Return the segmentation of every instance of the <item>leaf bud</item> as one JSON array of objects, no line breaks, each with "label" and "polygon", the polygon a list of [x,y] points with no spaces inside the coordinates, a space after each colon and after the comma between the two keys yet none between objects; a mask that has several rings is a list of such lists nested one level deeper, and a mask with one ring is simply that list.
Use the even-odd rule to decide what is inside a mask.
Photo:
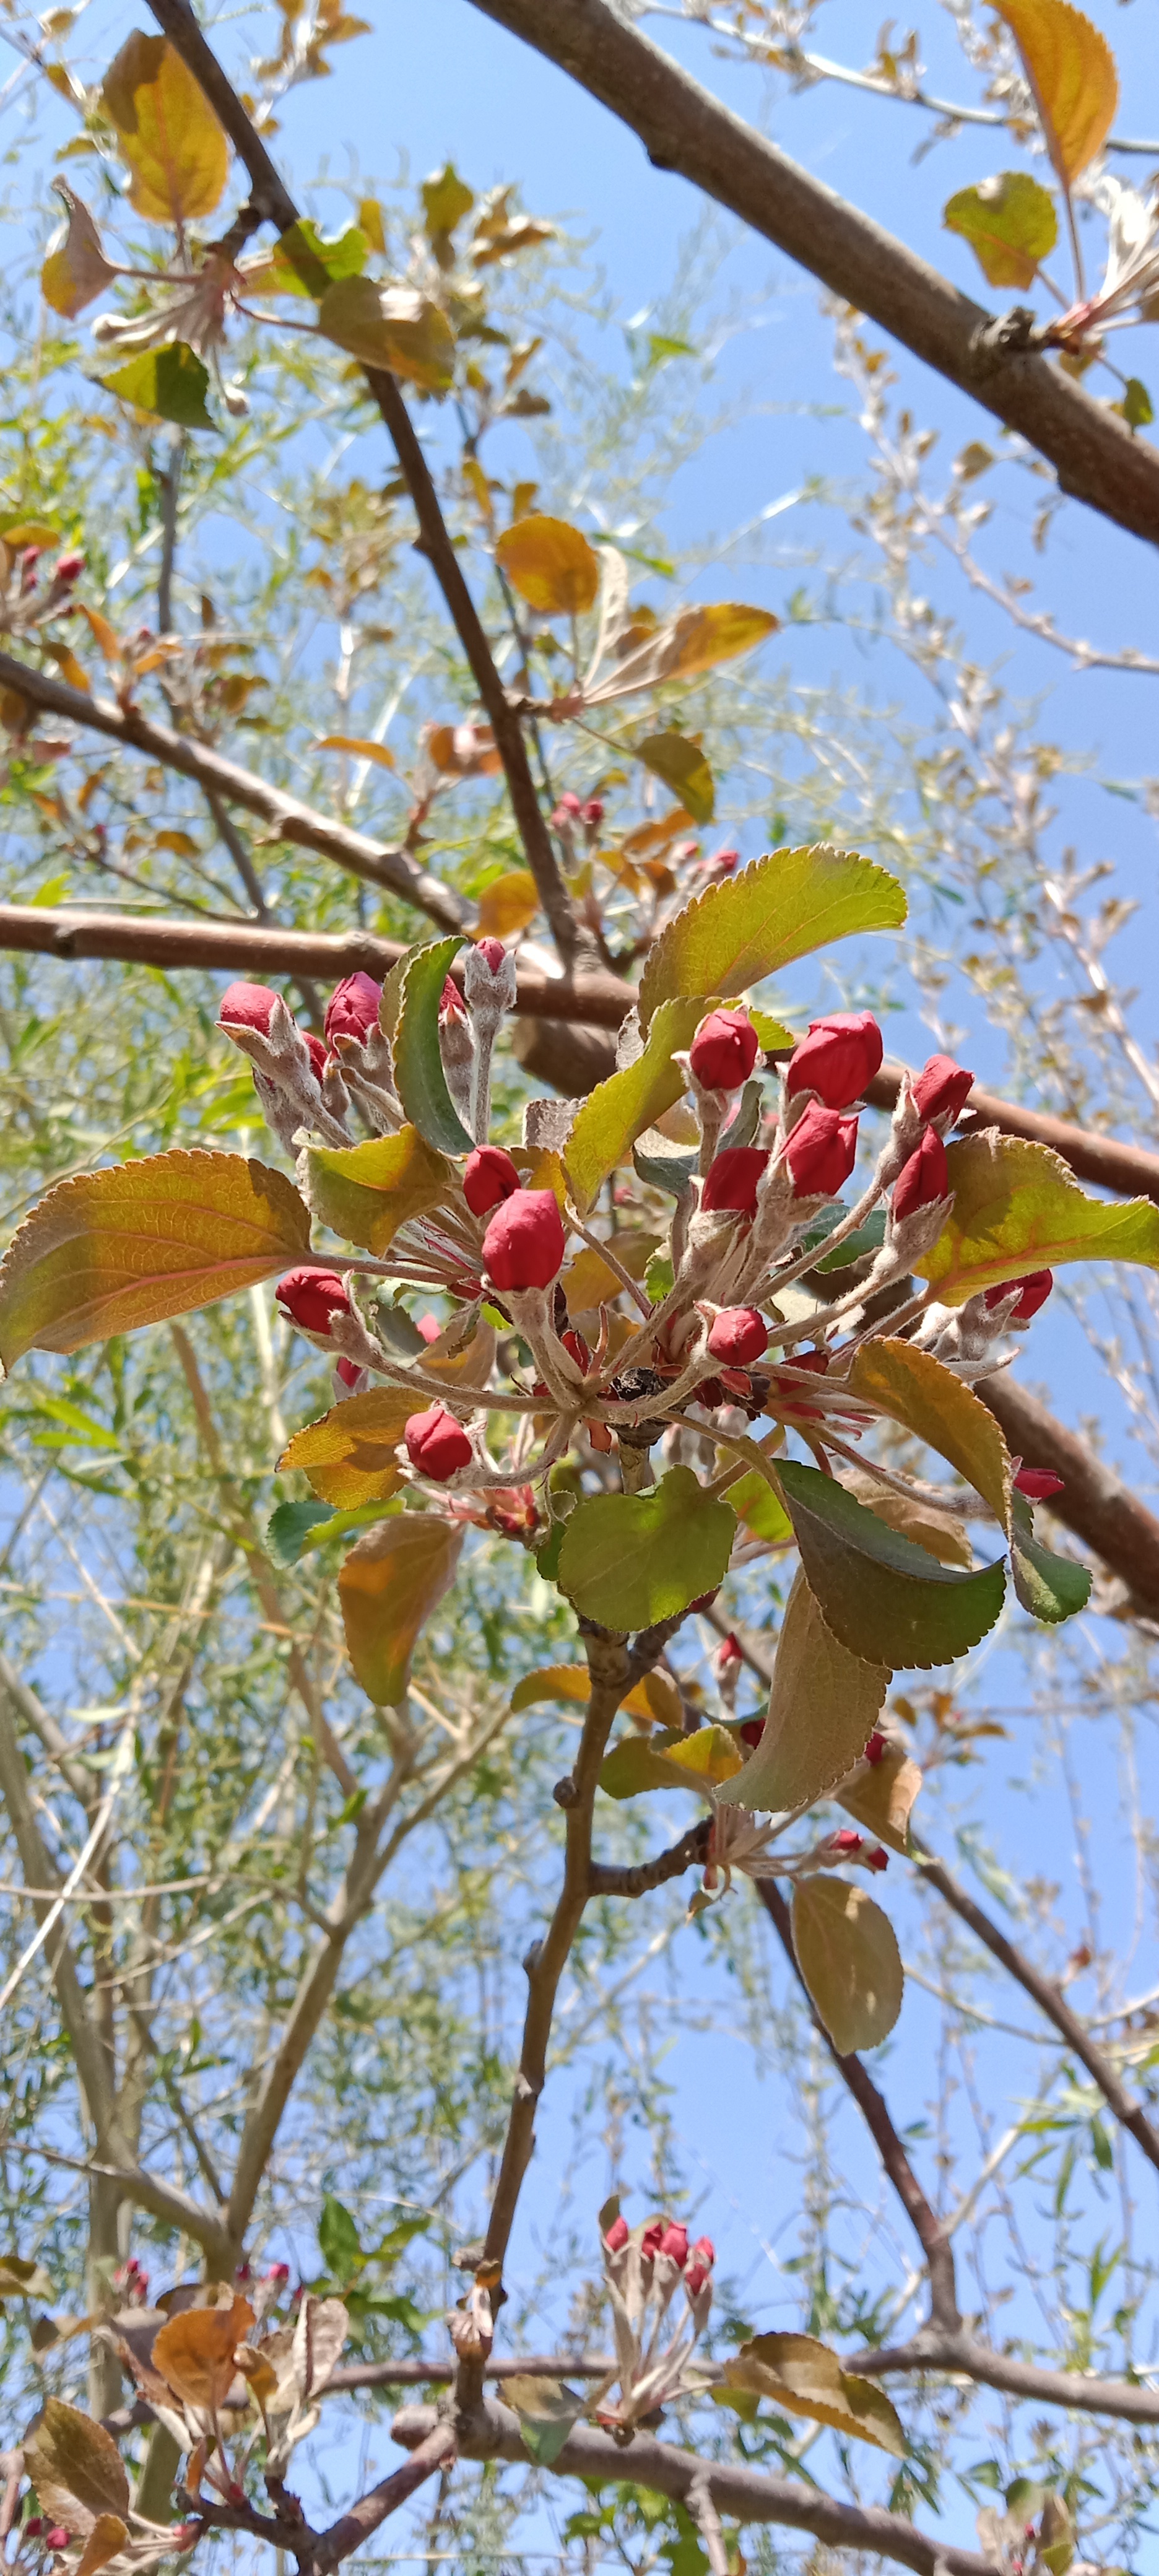
[{"label": "leaf bud", "polygon": [[253,1028],[268,1037],[273,1010],[278,997],[270,987],[237,980],[228,987],[221,1000],[218,1017],[220,1026],[228,1030],[237,1026]]},{"label": "leaf bud", "polygon": [[879,1071],[883,1056],[882,1033],[872,1013],[865,1011],[857,1013],[834,1013],[810,1022],[808,1036],[798,1044],[788,1062],[785,1077],[787,1093],[791,1096],[802,1091],[813,1091],[830,1110],[843,1109],[862,1096],[869,1081]]},{"label": "leaf bud", "polygon": [[1065,1481],[1052,1471],[1020,1467],[1012,1480],[1016,1490],[1032,1501],[1043,1501],[1065,1490]]},{"label": "leaf bud", "polygon": [[564,1258],[565,1233],[557,1201],[552,1191],[533,1191],[517,1188],[494,1213],[483,1238],[483,1259],[494,1286],[500,1290],[546,1289],[558,1274]]},{"label": "leaf bud", "polygon": [[686,2227],[678,2222],[669,2222],[661,2239],[659,2251],[683,2269],[688,2257],[688,2236]]},{"label": "leaf bud", "polygon": [[736,1211],[751,1216],[755,1211],[758,1185],[769,1161],[768,1152],[752,1147],[732,1147],[718,1153],[708,1173],[700,1203],[702,1212]]},{"label": "leaf bud", "polygon": [[811,1100],[784,1147],[784,1159],[792,1178],[794,1194],[797,1198],[815,1196],[832,1197],[848,1179],[856,1159],[858,1129],[856,1116],[841,1117],[836,1110]]},{"label": "leaf bud", "polygon": [[360,970],[338,983],[326,1007],[324,1025],[326,1039],[332,1050],[337,1036],[347,1036],[363,1044],[371,1030],[377,1026],[382,987],[368,974]]},{"label": "leaf bud", "polygon": [[612,2223],[603,2239],[606,2250],[614,2255],[622,2251],[629,2241],[630,2232],[626,2219],[619,2214]]},{"label": "leaf bud", "polygon": [[426,1411],[409,1417],[404,1428],[404,1442],[412,1465],[424,1476],[434,1481],[445,1482],[474,1461],[471,1444],[461,1425],[443,1404],[437,1403]]},{"label": "leaf bud", "polygon": [[928,1059],[912,1085],[913,1104],[920,1116],[943,1134],[956,1123],[961,1114],[973,1085],[974,1075],[946,1054],[936,1054]]},{"label": "leaf bud", "polygon": [[757,1033],[745,1009],[717,1009],[708,1014],[696,1030],[689,1055],[692,1073],[703,1089],[729,1092],[740,1088],[752,1073],[759,1049]]},{"label": "leaf bud", "polygon": [[304,1331],[327,1338],[331,1338],[333,1313],[351,1313],[350,1299],[340,1277],[332,1272],[307,1264],[292,1269],[276,1285],[275,1296],[284,1314]]},{"label": "leaf bud", "polygon": [[893,1229],[922,1210],[936,1206],[949,1196],[950,1184],[944,1143],[934,1128],[927,1128],[917,1151],[908,1158],[894,1186],[891,1205]]},{"label": "leaf bud", "polygon": [[1047,1268],[987,1289],[984,1293],[984,1302],[987,1309],[993,1311],[1018,1290],[1018,1298],[1007,1320],[1011,1324],[1027,1324],[1048,1300],[1054,1285],[1053,1272]]},{"label": "leaf bud", "polygon": [[752,1307],[723,1308],[716,1316],[707,1338],[707,1351],[713,1358],[729,1366],[745,1366],[761,1358],[768,1347],[768,1330],[760,1313]]}]

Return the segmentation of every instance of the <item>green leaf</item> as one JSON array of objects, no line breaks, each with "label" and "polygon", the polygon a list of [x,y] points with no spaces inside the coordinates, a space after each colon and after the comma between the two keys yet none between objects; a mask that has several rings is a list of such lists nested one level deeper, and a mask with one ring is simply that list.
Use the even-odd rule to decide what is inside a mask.
[{"label": "green leaf", "polygon": [[439,1006],[450,965],[463,944],[462,935],[454,934],[421,947],[406,967],[392,1043],[395,1084],[407,1116],[428,1144],[450,1154],[470,1153],[474,1141],[460,1119],[452,1101],[443,1066],[439,1040]]},{"label": "green leaf", "polygon": [[900,2457],[905,2457],[907,2441],[893,2405],[875,2383],[842,2369],[838,2356],[810,2335],[772,2332],[752,2339],[724,2363],[723,2378],[726,2387],[767,2397],[788,2412],[825,2424]]},{"label": "green leaf", "polygon": [[749,1014],[752,1025],[756,1029],[761,1049],[765,1054],[791,1051],[797,1041],[792,1031],[766,1011],[750,1005]]},{"label": "green leaf", "polygon": [[654,775],[672,790],[685,810],[697,823],[706,824],[713,819],[715,800],[714,782],[710,765],[701,747],[674,730],[645,737],[634,745],[634,755]]},{"label": "green leaf", "polygon": [[660,1304],[670,1294],[674,1285],[675,1273],[670,1255],[657,1251],[650,1255],[644,1274],[644,1285],[648,1296],[653,1305]]},{"label": "green leaf", "polygon": [[309,1251],[309,1214],[292,1183],[277,1170],[239,1156],[177,1149],[55,1185],[18,1230],[0,1267],[0,1358],[6,1371],[32,1347],[68,1354],[86,1343],[204,1307],[302,1261]]},{"label": "green leaf", "polygon": [[937,1244],[913,1268],[936,1288],[939,1299],[954,1307],[980,1291],[1037,1269],[1083,1260],[1120,1260],[1159,1269],[1159,1207],[1146,1198],[1117,1203],[1090,1198],[1080,1189],[1064,1162],[1047,1147],[1024,1140],[989,1134],[951,1144],[946,1151],[954,1206]]},{"label": "green leaf", "polygon": [[692,899],[674,916],[651,949],[640,986],[640,1019],[646,1024],[661,1001],[680,995],[737,994],[797,959],[841,937],[900,927],[906,916],[906,899],[899,881],[870,861],[823,844],[773,853]]},{"label": "green leaf", "polygon": [[454,377],[455,343],[450,325],[440,306],[417,292],[380,286],[367,277],[349,276],[328,285],[319,302],[318,323],[321,333],[370,368],[381,368],[436,394],[448,389]]},{"label": "green leaf", "polygon": [[768,1480],[756,1469],[751,1469],[727,1489],[727,1499],[748,1533],[776,1547],[793,1542],[794,1535],[792,1523]]},{"label": "green leaf", "polygon": [[885,1338],[861,1344],[849,1376],[850,1392],[874,1404],[950,1462],[987,1505],[1004,1531],[1008,1525],[1011,1489],[1010,1457],[998,1423],[973,1390],[935,1357],[900,1340]]},{"label": "green leaf", "polygon": [[1138,377],[1129,377],[1126,382],[1123,400],[1117,407],[1129,427],[1134,431],[1151,425],[1155,417],[1152,401],[1146,386]]},{"label": "green leaf", "polygon": [[795,1530],[808,1583],[834,1636],[866,1663],[924,1669],[951,1661],[970,1650],[997,1621],[1005,1591],[1003,1561],[966,1574],[937,1564],[923,1548],[890,1527],[837,1482],[813,1468],[778,1462],[777,1472]]},{"label": "green leaf", "polygon": [[682,1196],[696,1171],[697,1152],[661,1155],[648,1151],[641,1151],[638,1145],[633,1145],[633,1163],[639,1177],[648,1185],[675,1197]]},{"label": "green leaf", "polygon": [[415,1126],[407,1125],[392,1135],[367,1139],[352,1148],[307,1147],[306,1157],[307,1185],[312,1208],[319,1220],[349,1241],[378,1256],[385,1252],[398,1229],[457,1191],[458,1177],[453,1167],[431,1148]]},{"label": "green leaf", "polygon": [[579,1108],[564,1151],[565,1166],[575,1203],[583,1214],[592,1206],[605,1179],[626,1158],[635,1140],[682,1097],[687,1087],[687,1072],[673,1061],[675,1051],[688,1049],[706,1006],[699,1000],[662,1003],[654,1014],[642,1055],[600,1083]]},{"label": "green leaf", "polygon": [[205,398],[209,382],[208,373],[199,356],[183,342],[177,342],[141,353],[111,374],[98,379],[105,389],[142,411],[189,428],[217,431],[217,425],[208,411]]},{"label": "green leaf", "polygon": [[370,249],[366,236],[356,223],[349,223],[334,237],[323,236],[311,220],[303,218],[285,231],[268,254],[244,270],[248,301],[256,295],[292,295],[319,300],[333,283],[361,275]]},{"label": "green leaf", "polygon": [[453,1580],[464,1536],[463,1526],[434,1513],[408,1513],[384,1520],[350,1551],[338,1581],[348,1651],[355,1675],[373,1703],[394,1706],[406,1699],[412,1659],[419,1634]]},{"label": "green leaf", "polygon": [[903,2000],[904,1974],[896,1937],[888,1918],[863,1890],[834,1876],[816,1874],[796,1881],[792,1907],[792,1932],[797,1961],[815,2009],[840,2056],[880,2044],[896,2024]]},{"label": "green leaf", "polygon": [[1034,1534],[1033,1513],[1027,1499],[1015,1490],[1012,1501],[1011,1524],[1011,1568],[1015,1591],[1022,1606],[1045,1624],[1058,1624],[1085,1608],[1090,1595],[1092,1578],[1088,1569],[1048,1549]]},{"label": "green leaf", "polygon": [[766,1811],[784,1811],[806,1806],[836,1786],[860,1759],[882,1706],[891,1674],[847,1651],[830,1632],[802,1573],[792,1585],[778,1640],[768,1712],[761,1740],[738,1775],[720,1793],[722,1803]]},{"label": "green leaf", "polygon": [[600,1495],[580,1503],[567,1521],[559,1559],[559,1587],[580,1613],[614,1630],[637,1631],[677,1614],[702,1594],[715,1590],[725,1574],[737,1519],[728,1504],[707,1496],[691,1468],[677,1465],[666,1474],[652,1492],[636,1495]]},{"label": "green leaf", "polygon": [[297,1562],[312,1532],[320,1524],[328,1524],[334,1517],[333,1508],[325,1502],[305,1499],[280,1503],[272,1513],[267,1528],[267,1543],[270,1551],[277,1561],[286,1566]]},{"label": "green leaf", "polygon": [[989,283],[1026,289],[1033,283],[1039,264],[1055,246],[1059,232],[1053,198],[1026,172],[1006,172],[960,191],[948,201],[943,211],[943,225],[968,240]]},{"label": "green leaf", "polygon": [[607,1755],[601,1769],[599,1784],[604,1793],[620,1801],[648,1791],[681,1787],[705,1794],[733,1778],[743,1766],[735,1735],[724,1725],[708,1724],[687,1735],[670,1730],[647,1738],[637,1735],[623,1736]]},{"label": "green leaf", "polygon": [[336,2198],[326,2194],[318,2229],[319,2247],[329,2276],[336,2282],[344,2284],[352,2280],[362,2267],[364,2260],[356,2224],[349,2210]]},{"label": "green leaf", "polygon": [[503,2382],[503,2401],[517,2411],[524,2446],[534,2461],[546,2468],[553,2467],[576,2421],[583,2415],[588,2401],[557,2380],[519,2373]]},{"label": "green leaf", "polygon": [[431,240],[451,234],[475,205],[474,193],[459,176],[452,163],[447,163],[441,171],[433,174],[422,183],[421,190],[425,214],[425,230]]}]

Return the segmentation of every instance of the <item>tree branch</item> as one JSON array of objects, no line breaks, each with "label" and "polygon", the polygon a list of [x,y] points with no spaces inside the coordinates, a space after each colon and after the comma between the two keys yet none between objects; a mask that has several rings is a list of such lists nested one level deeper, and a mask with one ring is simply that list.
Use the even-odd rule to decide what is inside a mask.
[{"label": "tree branch", "polygon": [[952,2334],[960,2329],[953,2251],[950,2240],[920,2186],[882,2097],[857,2055],[839,2053],[814,2008],[796,1958],[789,1909],[774,1882],[764,1878],[754,1883],[758,1897],[773,1923],[791,1965],[805,1993],[812,2020],[868,2126],[887,2175],[916,2233],[928,2269],[932,2325]]},{"label": "tree branch", "polygon": [[590,1863],[588,1886],[590,1896],[609,1895],[637,1898],[681,1875],[690,1867],[703,1866],[707,1858],[712,1818],[705,1817],[692,1826],[676,1843],[650,1861],[632,1866]]},{"label": "tree branch", "polygon": [[[925,2576],[993,2576],[987,2560],[923,2534],[908,2519],[879,2508],[843,2504],[801,2481],[774,2477],[747,2466],[701,2461],[696,2454],[637,2431],[625,2447],[594,2427],[576,2425],[553,2463],[552,2473],[617,2484],[629,2481],[687,2505],[695,2483],[708,2492],[716,2512],[742,2523],[771,2523],[810,2533],[828,2547],[860,2551],[893,2560]],[[459,2427],[459,2453],[462,2458],[528,2463],[516,2415],[496,2400],[487,2400],[469,2427]],[[392,2429],[395,2440],[408,2447],[425,2442],[436,2420],[433,2409],[415,2407],[396,2416]]]},{"label": "tree branch", "polygon": [[727,108],[659,47],[610,0],[474,0],[482,12],[557,64],[640,137],[654,166],[681,175],[723,205],[1022,436],[1056,467],[1060,487],[1147,542],[1159,543],[1159,459],[1153,449],[1034,350],[1033,327],[1019,312],[997,321],[883,228],[819,181]]},{"label": "tree branch", "polygon": [[1159,2391],[1129,2382],[1089,2377],[1079,2372],[1051,2371],[998,2353],[975,2341],[968,2333],[945,2334],[927,2327],[910,2345],[850,2355],[847,2367],[863,2376],[917,2375],[941,2370],[1032,2403],[1056,2405],[1068,2410],[1153,2426],[1159,2424]]},{"label": "tree branch", "polygon": [[452,2467],[456,2453],[456,2435],[450,2423],[437,2421],[416,2447],[408,2461],[384,2478],[323,2534],[310,2559],[317,2576],[325,2576],[365,2542],[389,2515],[398,2509],[436,2469]]}]

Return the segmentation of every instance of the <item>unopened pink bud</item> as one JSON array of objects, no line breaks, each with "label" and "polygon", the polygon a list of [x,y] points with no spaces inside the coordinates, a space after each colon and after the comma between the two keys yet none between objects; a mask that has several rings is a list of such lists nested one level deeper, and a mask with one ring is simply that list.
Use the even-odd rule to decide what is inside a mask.
[{"label": "unopened pink bud", "polygon": [[581,817],[582,811],[581,799],[570,791],[565,791],[559,798],[550,818],[551,826],[558,831],[566,828]]},{"label": "unopened pink bud", "polygon": [[333,1313],[350,1313],[350,1300],[341,1280],[336,1274],[308,1265],[302,1265],[288,1273],[276,1285],[275,1296],[284,1313],[302,1329],[329,1338],[331,1334]]},{"label": "unopened pink bud", "polygon": [[1032,1501],[1044,1501],[1065,1490],[1065,1481],[1052,1471],[1031,1469],[1022,1467],[1013,1478],[1015,1489]]},{"label": "unopened pink bud", "polygon": [[798,1197],[831,1196],[842,1187],[854,1168],[857,1145],[857,1117],[841,1117],[836,1110],[810,1100],[787,1141],[784,1158],[791,1175],[794,1193]]},{"label": "unopened pink bud", "polygon": [[701,1202],[702,1210],[706,1212],[732,1210],[751,1215],[755,1212],[758,1184],[770,1158],[765,1150],[751,1147],[733,1147],[718,1153],[707,1175]]},{"label": "unopened pink bud", "polygon": [[894,1186],[891,1205],[895,1225],[948,1197],[950,1188],[945,1146],[934,1128],[927,1128],[920,1145],[904,1166]]},{"label": "unopened pink bud", "polygon": [[881,1845],[874,1845],[864,1855],[866,1866],[876,1872],[884,1872],[889,1866],[889,1855]]},{"label": "unopened pink bud", "polygon": [[28,594],[36,585],[38,564],[42,549],[37,546],[29,546],[22,553],[20,559],[21,575],[20,586],[22,594]]},{"label": "unopened pink bud", "polygon": [[326,1046],[322,1040],[312,1032],[301,1031],[302,1036],[308,1052],[312,1069],[317,1080],[321,1083],[326,1069],[328,1059]]},{"label": "unopened pink bud", "polygon": [[628,2243],[630,2231],[626,2220],[621,2214],[613,2221],[604,2238],[604,2244],[609,2253],[616,2254]]},{"label": "unopened pink bud", "polygon": [[664,2231],[659,2248],[660,2253],[675,2261],[682,2270],[688,2258],[688,2240],[687,2229],[679,2222],[670,2222]]},{"label": "unopened pink bud", "polygon": [[438,1318],[428,1311],[416,1319],[416,1328],[424,1344],[429,1347],[440,1338],[443,1328]]},{"label": "unopened pink bud", "polygon": [[694,2259],[709,2268],[713,2266],[715,2259],[715,2248],[712,2240],[703,2235],[695,2244],[692,2250]]},{"label": "unopened pink bud", "polygon": [[759,1745],[763,1734],[765,1722],[763,1716],[746,1720],[739,1725],[738,1733],[741,1741],[747,1746],[754,1749]]},{"label": "unopened pink bud", "polygon": [[604,819],[605,809],[604,801],[600,798],[594,797],[586,801],[582,808],[582,820],[587,828],[594,831],[598,829]]},{"label": "unopened pink bud", "polygon": [[461,1425],[445,1406],[438,1403],[425,1412],[411,1416],[404,1426],[404,1440],[411,1463],[425,1476],[435,1481],[446,1482],[458,1472],[472,1463],[473,1453],[470,1442]]},{"label": "unopened pink bud", "polygon": [[829,1849],[835,1854],[849,1856],[861,1852],[863,1837],[851,1828],[838,1829],[830,1838]]},{"label": "unopened pink bud", "polygon": [[520,1187],[518,1171],[510,1156],[500,1147],[484,1145],[475,1149],[468,1158],[463,1175],[463,1189],[467,1204],[473,1214],[482,1217],[510,1197]]},{"label": "unopened pink bud", "polygon": [[644,2231],[641,2241],[641,2259],[647,2261],[652,2261],[660,2250],[665,2232],[665,2222],[661,2220],[653,2220]]},{"label": "unopened pink bud", "polygon": [[222,998],[218,1015],[220,1024],[228,1030],[232,1026],[250,1027],[268,1036],[272,1013],[277,997],[270,987],[238,980],[229,986]]},{"label": "unopened pink bud", "polygon": [[448,975],[444,981],[439,1006],[439,1016],[440,1020],[466,1015],[463,997],[453,979]]},{"label": "unopened pink bud", "polygon": [[838,1111],[858,1099],[881,1066],[884,1041],[879,1027],[871,1012],[833,1013],[810,1023],[809,1035],[795,1048],[786,1069],[786,1086],[790,1095],[805,1090],[814,1091],[828,1108]]},{"label": "unopened pink bud", "polygon": [[361,970],[339,982],[327,1005],[324,1022],[326,1039],[332,1048],[337,1037],[346,1036],[363,1043],[372,1029],[377,1026],[382,987],[369,975]]},{"label": "unopened pink bud", "polygon": [[739,1088],[751,1075],[759,1050],[758,1035],[745,1010],[721,1008],[708,1014],[696,1030],[690,1051],[691,1068],[697,1080],[704,1088],[729,1091]]},{"label": "unopened pink bud", "polygon": [[85,566],[86,557],[82,551],[70,551],[59,557],[54,568],[54,578],[57,583],[68,585],[75,581]]},{"label": "unopened pink bud", "polygon": [[738,1641],[733,1633],[729,1632],[718,1647],[715,1661],[719,1670],[735,1663],[744,1662],[743,1653]]},{"label": "unopened pink bud", "polygon": [[357,1387],[361,1379],[363,1372],[359,1364],[349,1357],[343,1356],[336,1362],[336,1373],[341,1383],[351,1389]]},{"label": "unopened pink bud", "polygon": [[51,2551],[59,2553],[68,2547],[71,2535],[68,2529],[62,2526],[54,2525],[46,2532],[46,2544]]},{"label": "unopened pink bud", "polygon": [[290,2266],[284,2262],[276,2262],[268,2268],[264,2277],[268,2281],[276,2281],[282,2284],[289,2279]]},{"label": "unopened pink bud", "polygon": [[34,2515],[28,2519],[24,2525],[24,2534],[28,2537],[38,2537],[44,2529],[44,2521],[42,2516]]},{"label": "unopened pink bud", "polygon": [[913,1105],[924,1119],[952,1126],[961,1114],[973,1085],[974,1075],[949,1056],[938,1054],[928,1059],[913,1085]]},{"label": "unopened pink bud", "polygon": [[554,1192],[517,1189],[496,1209],[485,1232],[482,1249],[484,1263],[496,1289],[518,1291],[549,1286],[562,1267],[566,1237]]},{"label": "unopened pink bud", "polygon": [[985,1293],[985,1304],[988,1309],[996,1309],[1017,1290],[1019,1294],[1009,1320],[1015,1323],[1028,1323],[1049,1298],[1054,1285],[1053,1272],[1047,1268],[990,1288]]},{"label": "unopened pink bud", "polygon": [[761,1315],[754,1308],[739,1307],[722,1310],[715,1318],[708,1336],[707,1349],[712,1357],[729,1366],[745,1366],[759,1359],[768,1348],[768,1330]]},{"label": "unopened pink bud", "polygon": [[503,941],[496,936],[486,936],[475,943],[476,954],[480,956],[493,976],[499,972],[505,963],[507,953]]},{"label": "unopened pink bud", "polygon": [[875,1767],[883,1760],[888,1749],[888,1740],[881,1730],[875,1729],[871,1734],[864,1749],[864,1759]]}]

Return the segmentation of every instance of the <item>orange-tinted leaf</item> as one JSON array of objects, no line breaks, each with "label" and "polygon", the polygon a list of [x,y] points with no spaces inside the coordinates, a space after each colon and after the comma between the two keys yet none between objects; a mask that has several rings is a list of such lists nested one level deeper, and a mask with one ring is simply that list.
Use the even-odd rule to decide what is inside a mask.
[{"label": "orange-tinted leaf", "polygon": [[496,878],[484,889],[479,898],[477,936],[510,937],[526,928],[534,918],[539,906],[539,896],[534,879],[528,870],[514,869]]},{"label": "orange-tinted leaf", "polygon": [[348,1399],[296,1433],[279,1461],[279,1471],[304,1470],[314,1493],[342,1509],[391,1498],[403,1478],[394,1454],[409,1415],[424,1408],[427,1396],[384,1385]]},{"label": "orange-tinted leaf", "polygon": [[338,1581],[348,1649],[356,1677],[376,1705],[397,1705],[406,1697],[414,1648],[422,1628],[453,1580],[463,1539],[463,1528],[435,1513],[410,1513],[382,1521],[351,1550]]},{"label": "orange-tinted leaf", "polygon": [[117,271],[105,257],[99,231],[88,209],[65,182],[59,178],[53,183],[66,208],[66,223],[48,252],[41,274],[41,289],[46,301],[54,311],[71,320],[116,280]]},{"label": "orange-tinted leaf", "polygon": [[1085,15],[1066,0],[995,0],[996,9],[1013,33],[1040,116],[1052,164],[1068,188],[1103,148],[1118,104],[1118,79],[1113,55],[1104,37]]},{"label": "orange-tinted leaf", "polygon": [[366,739],[337,734],[319,738],[315,746],[318,750],[332,750],[341,752],[391,770],[395,769],[397,765],[393,754],[385,745]]},{"label": "orange-tinted leaf", "polygon": [[496,559],[519,594],[537,613],[551,615],[584,613],[594,605],[600,583],[599,557],[582,532],[563,521],[539,513],[519,520],[502,534],[496,545]]},{"label": "orange-tinted leaf", "polygon": [[128,2538],[128,2525],[117,2515],[104,2512],[97,2517],[88,2536],[74,2576],[99,2576],[99,2572],[118,2554]]},{"label": "orange-tinted leaf", "polygon": [[237,2372],[235,2357],[237,2346],[245,2342],[255,2321],[254,2311],[246,2300],[235,2295],[229,2308],[188,2310],[169,2319],[156,2335],[151,2360],[176,2395],[185,2403],[217,2413],[225,2401]]},{"label": "orange-tinted leaf", "polygon": [[196,79],[166,38],[135,31],[126,39],[105,77],[101,103],[118,132],[121,154],[130,172],[130,201],[137,214],[175,226],[211,213],[219,203],[228,177],[229,149],[225,133]]}]

